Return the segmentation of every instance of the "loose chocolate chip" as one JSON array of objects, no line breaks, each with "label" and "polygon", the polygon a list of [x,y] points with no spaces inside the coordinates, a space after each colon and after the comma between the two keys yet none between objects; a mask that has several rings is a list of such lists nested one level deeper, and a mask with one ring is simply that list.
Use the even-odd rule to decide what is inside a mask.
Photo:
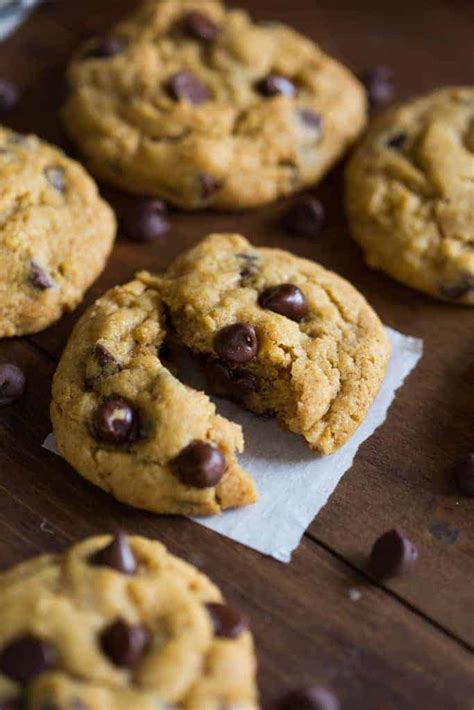
[{"label": "loose chocolate chip", "polygon": [[157,199],[143,199],[127,206],[122,213],[121,223],[124,234],[130,239],[134,241],[143,243],[156,241],[171,228],[166,217],[167,208],[165,203]]},{"label": "loose chocolate chip", "polygon": [[199,173],[199,179],[201,188],[201,192],[203,199],[209,199],[216,192],[220,189],[222,183],[213,176],[209,174],[203,173]]},{"label": "loose chocolate chip", "polygon": [[89,47],[83,55],[83,59],[94,58],[99,59],[112,57],[121,53],[124,51],[126,45],[124,40],[118,37],[110,36],[104,36],[106,37],[97,38],[91,47]]},{"label": "loose chocolate chip", "polygon": [[226,470],[227,464],[224,456],[221,450],[215,445],[201,441],[194,441],[181,451],[177,458],[173,462],[173,468],[176,475],[182,483],[189,486],[202,489],[216,486],[222,478]]},{"label": "loose chocolate chip", "polygon": [[401,531],[394,529],[382,535],[375,543],[372,549],[369,561],[369,570],[377,579],[387,579],[408,573],[414,566],[418,556],[417,548]]},{"label": "loose chocolate chip", "polygon": [[25,706],[23,700],[20,698],[9,698],[7,699],[0,700],[0,710],[23,710]]},{"label": "loose chocolate chip", "polygon": [[400,150],[405,145],[407,138],[406,134],[402,133],[398,133],[393,136],[387,140],[386,145],[390,148],[396,150]]},{"label": "loose chocolate chip", "polygon": [[298,113],[301,120],[305,125],[316,130],[320,131],[322,127],[322,119],[321,115],[317,113],[310,109],[300,109]]},{"label": "loose chocolate chip", "polygon": [[294,691],[287,695],[280,706],[280,710],[340,710],[340,704],[337,698],[332,692],[325,688],[321,687],[313,687]]},{"label": "loose chocolate chip", "polygon": [[259,81],[256,87],[260,94],[266,97],[272,97],[281,95],[293,98],[296,94],[296,87],[292,81],[285,77],[280,75],[271,74]]},{"label": "loose chocolate chip", "polygon": [[119,619],[104,630],[100,637],[100,641],[102,649],[107,656],[116,666],[124,668],[133,668],[140,662],[151,642],[151,634],[145,627],[138,625],[132,625],[121,619]]},{"label": "loose chocolate chip", "polygon": [[98,363],[102,367],[106,367],[109,365],[116,364],[116,361],[114,357],[106,347],[99,343],[97,343],[94,348],[94,355]]},{"label": "loose chocolate chip", "polygon": [[114,537],[111,543],[104,548],[99,550],[89,558],[89,563],[93,566],[105,566],[127,575],[132,575],[136,574],[138,568],[138,564],[129,542],[128,537],[124,532],[119,532]]},{"label": "loose chocolate chip", "polygon": [[168,85],[169,92],[172,98],[177,101],[186,100],[195,105],[199,105],[209,101],[211,97],[208,89],[199,78],[190,72],[185,71],[181,71],[170,78]]},{"label": "loose chocolate chip", "polygon": [[380,65],[364,72],[361,76],[361,80],[366,89],[369,105],[373,108],[381,107],[387,104],[393,100],[395,92],[393,81],[393,72],[391,67]]},{"label": "loose chocolate chip", "polygon": [[136,440],[138,431],[138,416],[131,403],[124,398],[118,395],[111,395],[102,402],[97,409],[94,418],[93,427],[95,436],[98,441],[114,445],[130,443]]},{"label": "loose chocolate chip", "polygon": [[460,492],[467,497],[474,497],[474,453],[469,453],[457,461],[453,468],[453,473],[455,481]]},{"label": "loose chocolate chip", "polygon": [[53,188],[60,192],[64,192],[66,187],[65,172],[64,168],[60,166],[50,166],[44,169],[44,173],[47,180]]},{"label": "loose chocolate chip", "polygon": [[314,198],[306,197],[301,199],[292,205],[283,216],[283,225],[288,232],[294,235],[312,238],[318,238],[325,223],[325,211],[321,202]]},{"label": "loose chocolate chip", "polygon": [[18,102],[19,98],[19,90],[16,84],[5,79],[0,79],[0,113],[6,113],[13,109]]},{"label": "loose chocolate chip", "polygon": [[220,29],[216,23],[204,14],[198,11],[193,11],[186,14],[183,21],[184,30],[192,37],[207,43],[213,42],[217,37],[220,31]]},{"label": "loose chocolate chip", "polygon": [[220,330],[216,335],[214,339],[214,347],[218,355],[225,360],[235,363],[243,363],[251,361],[257,355],[258,349],[258,342],[256,333],[253,327],[245,323],[236,323]]},{"label": "loose chocolate chip", "polygon": [[462,298],[468,294],[474,288],[474,284],[472,280],[468,278],[466,278],[455,284],[447,285],[441,285],[440,290],[441,295],[446,298],[454,300],[458,300]]},{"label": "loose chocolate chip", "polygon": [[208,610],[214,629],[215,636],[223,638],[232,639],[237,638],[244,631],[248,628],[248,622],[244,615],[238,610],[230,605],[219,603],[208,603],[206,606]]},{"label": "loose chocolate chip", "polygon": [[4,406],[9,405],[18,400],[23,395],[26,384],[26,379],[24,374],[18,366],[10,363],[2,363],[0,366],[0,406]]},{"label": "loose chocolate chip", "polygon": [[308,309],[307,303],[304,295],[298,287],[288,283],[268,288],[260,294],[258,301],[261,307],[282,315],[299,323],[307,315]]},{"label": "loose chocolate chip", "polygon": [[40,266],[35,262],[31,262],[30,269],[29,281],[32,286],[38,290],[46,290],[51,288],[55,285],[48,273]]},{"label": "loose chocolate chip", "polygon": [[0,652],[0,671],[13,680],[23,684],[27,683],[39,675],[55,667],[57,659],[57,655],[55,649],[50,642],[40,639],[33,635],[27,634],[13,641]]}]

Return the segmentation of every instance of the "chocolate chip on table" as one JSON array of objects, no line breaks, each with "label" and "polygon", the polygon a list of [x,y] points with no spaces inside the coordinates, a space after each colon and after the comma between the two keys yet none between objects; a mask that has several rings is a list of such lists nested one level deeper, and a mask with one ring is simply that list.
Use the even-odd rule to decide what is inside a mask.
[{"label": "chocolate chip on table", "polygon": [[183,27],[187,34],[196,39],[209,43],[213,42],[219,34],[220,30],[219,26],[208,16],[198,11],[191,11],[184,16],[183,23]]},{"label": "chocolate chip on table", "polygon": [[5,79],[0,79],[0,113],[7,113],[15,107],[19,99],[19,90],[16,84]]},{"label": "chocolate chip on table", "polygon": [[392,101],[395,94],[395,90],[393,82],[393,72],[391,68],[385,65],[379,65],[362,73],[361,80],[365,87],[369,104],[372,108],[376,108],[384,106]]},{"label": "chocolate chip on table", "polygon": [[279,710],[340,710],[340,705],[339,701],[333,692],[323,687],[312,687],[293,691],[286,696],[280,706]]},{"label": "chocolate chip on table", "polygon": [[190,72],[185,71],[181,71],[171,77],[168,83],[168,89],[172,98],[177,101],[187,100],[194,105],[200,105],[210,100],[211,96],[208,89],[198,77]]},{"label": "chocolate chip on table", "polygon": [[297,91],[294,83],[286,77],[274,74],[270,74],[258,82],[256,86],[257,89],[260,94],[266,97],[273,97],[283,95],[291,98],[295,96]]},{"label": "chocolate chip on table", "polygon": [[100,637],[100,641],[102,649],[107,656],[116,666],[124,668],[133,668],[141,661],[147,650],[151,641],[151,634],[144,626],[138,625],[131,625],[121,618],[106,628],[102,633]]},{"label": "chocolate chip on table", "polygon": [[399,529],[394,529],[385,533],[377,539],[372,549],[369,561],[368,569],[373,576],[379,579],[387,579],[403,575],[411,571],[415,564],[418,556],[417,548]]},{"label": "chocolate chip on table", "polygon": [[89,563],[93,566],[104,566],[127,575],[135,575],[138,568],[138,564],[135,556],[130,546],[128,536],[123,532],[118,532],[114,537],[110,544],[99,550],[89,557]]},{"label": "chocolate chip on table", "polygon": [[318,238],[325,223],[325,211],[321,202],[315,198],[309,197],[305,197],[292,204],[283,216],[283,225],[287,232],[299,236],[313,238]]},{"label": "chocolate chip on table", "polygon": [[394,135],[386,141],[386,145],[390,148],[396,150],[400,150],[406,144],[407,137],[405,133],[400,132]]},{"label": "chocolate chip on table", "polygon": [[65,172],[64,168],[60,166],[49,166],[44,169],[44,173],[47,180],[51,186],[59,192],[64,192],[66,187]]},{"label": "chocolate chip on table", "polygon": [[316,130],[321,131],[322,125],[322,119],[321,115],[310,109],[301,109],[297,112],[302,122],[307,126]]},{"label": "chocolate chip on table", "polygon": [[136,440],[138,431],[138,416],[131,403],[124,398],[118,395],[111,395],[102,402],[97,409],[94,418],[93,426],[95,438],[99,441],[113,445],[117,445],[131,443]]},{"label": "chocolate chip on table", "polygon": [[126,44],[124,40],[118,37],[110,36],[105,36],[96,39],[93,44],[89,47],[83,55],[82,58],[86,59],[91,58],[99,59],[113,57],[123,52],[125,48]]},{"label": "chocolate chip on table", "polygon": [[471,452],[459,459],[453,467],[453,475],[459,491],[464,495],[468,497],[474,497],[474,453]]},{"label": "chocolate chip on table", "polygon": [[121,219],[121,224],[124,234],[133,241],[145,243],[156,241],[169,230],[170,226],[166,216],[167,211],[167,207],[165,203],[158,199],[145,199],[145,198],[129,204],[124,210]]},{"label": "chocolate chip on table", "polygon": [[40,266],[36,262],[32,261],[30,267],[29,281],[32,286],[38,290],[46,290],[51,288],[55,285],[48,273]]},{"label": "chocolate chip on table", "polygon": [[304,319],[308,311],[307,303],[304,295],[298,287],[289,283],[268,288],[261,293],[258,300],[259,304],[262,308],[267,309],[284,316],[294,321],[299,322]]},{"label": "chocolate chip on table", "polygon": [[194,441],[182,450],[172,463],[175,474],[183,484],[196,488],[203,489],[216,486],[222,478],[226,470],[227,466],[224,454],[216,445],[201,441]]},{"label": "chocolate chip on table", "polygon": [[206,606],[212,621],[215,636],[223,638],[232,639],[237,638],[243,632],[248,629],[248,622],[245,616],[237,609],[227,604],[219,603],[208,603]]},{"label": "chocolate chip on table", "polygon": [[214,347],[217,354],[223,359],[227,361],[240,364],[248,362],[254,359],[258,351],[258,342],[256,333],[253,327],[245,323],[235,323],[235,324],[225,327],[218,331],[214,339]]},{"label": "chocolate chip on table", "polygon": [[49,641],[41,639],[31,634],[27,634],[14,640],[0,652],[0,671],[11,679],[24,685],[39,675],[55,667],[57,659],[57,655],[54,647]]},{"label": "chocolate chip on table", "polygon": [[26,379],[24,374],[18,366],[10,363],[0,363],[0,406],[4,406],[9,405],[18,400],[23,395],[26,384]]},{"label": "chocolate chip on table", "polygon": [[199,173],[199,179],[201,188],[201,192],[203,199],[208,199],[218,191],[221,187],[222,183],[213,176],[209,174],[205,173]]}]

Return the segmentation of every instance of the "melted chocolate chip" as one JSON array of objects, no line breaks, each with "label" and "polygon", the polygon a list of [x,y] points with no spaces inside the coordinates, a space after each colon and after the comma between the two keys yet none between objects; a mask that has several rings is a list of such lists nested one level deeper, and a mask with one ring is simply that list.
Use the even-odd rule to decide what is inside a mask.
[{"label": "melted chocolate chip", "polygon": [[19,90],[16,84],[5,79],[0,79],[0,113],[6,113],[12,110],[18,102],[19,98]]},{"label": "melted chocolate chip", "polygon": [[130,239],[137,242],[146,243],[156,241],[169,230],[170,226],[166,217],[167,209],[166,204],[162,201],[158,199],[141,199],[127,206],[122,213],[121,224],[124,234]]},{"label": "melted chocolate chip", "polygon": [[208,610],[214,629],[215,636],[230,639],[237,638],[244,631],[248,629],[248,622],[245,616],[236,608],[226,604],[218,603],[208,603],[206,606]]},{"label": "melted chocolate chip", "polygon": [[177,458],[173,462],[173,469],[176,475],[183,484],[196,488],[203,489],[216,486],[222,478],[226,470],[227,466],[225,458],[221,450],[213,444],[201,441],[194,441],[181,451]]},{"label": "melted chocolate chip", "polygon": [[474,497],[474,453],[468,453],[457,461],[453,468],[453,475],[459,491],[464,495],[468,497]]},{"label": "melted chocolate chip", "polygon": [[237,254],[237,258],[241,261],[240,269],[241,285],[245,286],[252,281],[255,276],[259,273],[259,269],[258,262],[259,260],[257,256],[252,254],[242,253],[244,254]]},{"label": "melted chocolate chip", "polygon": [[97,409],[94,418],[93,427],[95,438],[99,441],[113,445],[117,445],[131,443],[136,440],[138,432],[138,416],[131,403],[124,398],[118,395],[111,395],[102,402]]},{"label": "melted chocolate chip", "polygon": [[372,549],[369,561],[369,570],[377,579],[387,579],[408,573],[415,565],[418,555],[416,547],[401,531],[394,529],[382,535],[375,543]]},{"label": "melted chocolate chip", "polygon": [[387,147],[392,148],[390,149],[398,150],[402,149],[406,142],[407,138],[406,134],[402,133],[398,133],[389,138],[386,143]]},{"label": "melted chocolate chip", "polygon": [[305,197],[294,203],[286,212],[283,217],[283,225],[287,232],[300,236],[311,238],[318,238],[325,223],[325,211],[321,202],[315,198]]},{"label": "melted chocolate chip", "polygon": [[445,298],[454,300],[458,300],[469,294],[470,291],[474,289],[474,282],[469,278],[462,278],[458,283],[447,285],[441,285],[440,290],[441,295]]},{"label": "melted chocolate chip", "polygon": [[110,365],[117,364],[117,362],[114,357],[106,347],[99,343],[97,343],[94,348],[94,356],[98,363],[102,367],[106,367]]},{"label": "melted chocolate chip", "polygon": [[322,119],[321,115],[317,113],[310,109],[301,109],[297,112],[301,120],[305,125],[318,131],[321,131],[322,125]]},{"label": "melted chocolate chip", "polygon": [[113,57],[123,52],[125,48],[126,44],[124,40],[118,37],[110,36],[104,36],[106,37],[97,38],[93,44],[86,51],[81,57],[85,59],[92,58],[100,59]]},{"label": "melted chocolate chip", "polygon": [[296,87],[292,81],[282,75],[270,74],[259,82],[256,87],[260,94],[266,97],[273,97],[281,95],[292,98],[296,95]]},{"label": "melted chocolate chip", "polygon": [[4,406],[9,405],[18,400],[23,395],[26,384],[26,379],[24,374],[18,366],[10,363],[2,363],[0,366],[0,406]]},{"label": "melted chocolate chip", "polygon": [[258,350],[258,342],[256,333],[253,327],[245,323],[238,323],[225,327],[218,332],[214,339],[214,347],[217,354],[223,359],[227,361],[239,364],[248,362],[252,360],[256,357]]},{"label": "melted chocolate chip", "polygon": [[185,15],[183,22],[183,26],[186,33],[192,37],[207,43],[215,41],[220,31],[220,29],[218,25],[206,15],[198,11],[191,11]]},{"label": "melted chocolate chip", "polygon": [[60,166],[49,166],[44,169],[44,173],[47,180],[51,186],[59,192],[64,193],[66,187],[65,172],[64,168]]},{"label": "melted chocolate chip", "polygon": [[30,269],[29,281],[32,286],[38,290],[46,290],[51,288],[55,285],[48,273],[40,266],[35,262],[31,262]]},{"label": "melted chocolate chip", "polygon": [[138,625],[132,625],[121,619],[119,619],[104,630],[100,637],[100,641],[102,649],[107,656],[116,666],[124,668],[133,668],[141,661],[147,650],[151,641],[151,634],[144,626]]},{"label": "melted chocolate chip", "polygon": [[128,536],[122,532],[118,532],[110,543],[104,548],[99,550],[89,557],[89,563],[93,566],[104,566],[127,575],[135,575],[138,568],[138,563],[129,543]]},{"label": "melted chocolate chip", "polygon": [[392,101],[394,97],[395,91],[393,83],[393,70],[389,67],[384,65],[380,65],[364,72],[361,76],[361,80],[365,87],[369,104],[372,108],[376,108],[384,106]]},{"label": "melted chocolate chip", "polygon": [[54,668],[57,660],[57,655],[54,647],[49,641],[43,640],[31,634],[27,634],[13,641],[0,652],[0,671],[11,679],[21,684],[25,684],[43,673]]},{"label": "melted chocolate chip", "polygon": [[213,196],[220,188],[223,184],[213,176],[209,174],[201,173],[198,175],[200,184],[202,197],[206,200]]},{"label": "melted chocolate chip", "polygon": [[292,284],[283,284],[266,289],[260,294],[258,302],[261,307],[277,313],[297,322],[303,320],[307,314],[308,308],[304,295],[298,287]]},{"label": "melted chocolate chip", "polygon": [[207,384],[210,391],[217,395],[240,401],[244,399],[249,395],[259,391],[259,386],[257,378],[249,371],[239,367],[235,367],[228,363],[218,360],[213,360],[209,359],[201,364]]},{"label": "melted chocolate chip", "polygon": [[181,71],[170,78],[168,85],[168,90],[172,98],[177,101],[187,100],[194,105],[200,105],[210,100],[210,92],[200,79],[190,72],[185,71]]},{"label": "melted chocolate chip", "polygon": [[321,687],[314,687],[294,691],[288,694],[284,699],[280,706],[280,710],[340,710],[340,704],[337,698],[332,692],[325,688]]}]

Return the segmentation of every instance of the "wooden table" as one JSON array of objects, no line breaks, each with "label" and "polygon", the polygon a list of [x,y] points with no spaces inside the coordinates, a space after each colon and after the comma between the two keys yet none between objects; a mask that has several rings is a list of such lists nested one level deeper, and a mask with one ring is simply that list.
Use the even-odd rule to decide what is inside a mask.
[{"label": "wooden table", "polygon": [[[327,506],[310,527],[289,567],[268,559],[184,519],[154,516],[126,508],[84,481],[65,462],[40,448],[50,428],[48,412],[51,379],[59,354],[81,309],[38,336],[0,342],[0,356],[18,363],[28,372],[28,394],[16,405],[0,410],[0,544],[2,568],[43,551],[61,550],[85,536],[121,527],[161,539],[173,551],[208,572],[227,596],[243,607],[251,617],[260,659],[259,679],[264,707],[273,707],[283,692],[294,686],[321,683],[335,688],[346,710],[430,709],[435,710],[471,709],[474,705],[474,509],[472,500],[458,496],[446,471],[454,459],[473,447],[474,344],[472,310],[440,304],[368,269],[348,233],[342,209],[341,172],[338,168],[315,191],[328,208],[328,227],[318,242],[286,237],[277,224],[282,205],[241,215],[173,214],[170,234],[158,244],[143,247],[120,239],[105,273],[87,295],[88,304],[111,285],[127,280],[142,266],[161,269],[178,253],[212,230],[240,231],[257,244],[280,246],[317,260],[351,280],[366,295],[388,325],[425,339],[426,355],[393,404],[386,424],[362,446],[353,465]],[[400,99],[445,84],[471,83],[474,76],[474,4],[468,0],[400,0],[392,5],[371,0],[241,0],[260,20],[281,18],[310,35],[357,71],[378,63],[389,63],[395,71]],[[43,5],[17,34],[0,47],[0,75],[18,81],[24,94],[20,105],[6,120],[14,129],[31,131],[64,146],[57,117],[66,58],[84,37],[103,31],[135,4],[132,0],[60,0]],[[371,584],[363,571],[373,539],[394,525],[402,526],[419,547],[420,557],[415,574],[387,585]],[[105,192],[117,204],[124,198]]]}]

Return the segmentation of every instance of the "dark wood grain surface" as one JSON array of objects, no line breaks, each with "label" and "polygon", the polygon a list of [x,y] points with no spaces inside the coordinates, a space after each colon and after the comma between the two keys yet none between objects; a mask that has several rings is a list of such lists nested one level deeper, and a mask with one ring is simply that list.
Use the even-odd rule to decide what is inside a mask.
[{"label": "dark wood grain surface", "polygon": [[[329,224],[318,242],[287,237],[277,225],[283,204],[244,214],[171,214],[171,232],[157,245],[138,246],[120,238],[107,269],[88,294],[85,305],[53,327],[35,337],[0,342],[0,358],[20,363],[28,374],[28,394],[14,406],[0,410],[0,547],[2,568],[43,551],[60,550],[82,537],[119,526],[160,539],[173,551],[205,570],[251,617],[260,659],[259,679],[264,707],[272,708],[287,688],[320,682],[336,689],[346,710],[454,709],[471,710],[474,706],[474,503],[456,494],[447,469],[458,456],[474,447],[474,311],[441,304],[369,270],[348,234],[342,207],[342,171],[339,165],[314,192],[326,205]],[[354,465],[307,533],[289,568],[183,519],[152,516],[124,507],[77,476],[65,462],[40,448],[50,426],[48,412],[52,372],[72,326],[83,308],[109,286],[128,280],[140,268],[164,269],[174,256],[210,231],[240,231],[258,245],[280,246],[319,261],[350,279],[368,298],[388,325],[425,339],[425,356],[393,404],[386,423],[359,451]],[[306,32],[357,71],[381,63],[389,63],[395,71],[399,99],[445,84],[474,83],[474,5],[467,0],[402,0],[391,5],[370,0],[341,0],[241,0],[261,20],[279,18]],[[23,95],[18,108],[4,120],[14,128],[32,131],[69,149],[56,118],[63,91],[64,66],[70,53],[84,37],[101,32],[135,5],[132,0],[60,0],[43,4],[16,35],[0,46],[0,74],[19,82]],[[373,539],[393,525],[402,526],[419,547],[420,558],[414,575],[385,586],[371,584],[363,570]],[[118,208],[125,197],[106,189],[104,193]],[[353,588],[360,592],[360,600],[350,599]]]}]

